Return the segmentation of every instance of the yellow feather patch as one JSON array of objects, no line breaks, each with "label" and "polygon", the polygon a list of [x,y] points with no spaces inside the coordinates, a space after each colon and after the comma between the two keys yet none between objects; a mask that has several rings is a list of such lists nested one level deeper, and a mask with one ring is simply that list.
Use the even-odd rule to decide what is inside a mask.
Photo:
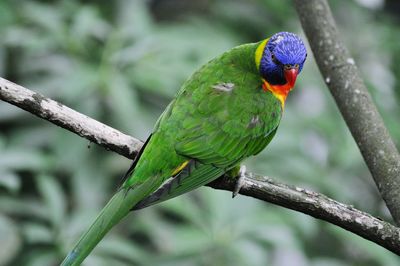
[{"label": "yellow feather patch", "polygon": [[261,60],[262,58],[265,47],[269,39],[270,38],[263,40],[257,48],[255,54],[255,64],[256,62],[257,69],[259,69]]},{"label": "yellow feather patch", "polygon": [[189,160],[186,161],[176,168],[171,175],[171,176],[175,176],[176,175],[181,171],[182,171],[182,169],[186,167],[186,166],[189,162]]},{"label": "yellow feather patch", "polygon": [[280,93],[274,86],[270,85],[267,81],[263,79],[263,87],[264,91],[265,91],[269,90],[281,103],[282,109],[284,109],[286,97],[287,97],[287,93]]}]

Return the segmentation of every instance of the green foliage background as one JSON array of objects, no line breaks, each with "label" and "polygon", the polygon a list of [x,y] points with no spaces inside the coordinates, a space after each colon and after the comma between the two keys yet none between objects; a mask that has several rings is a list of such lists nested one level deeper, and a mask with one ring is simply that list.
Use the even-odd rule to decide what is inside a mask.
[{"label": "green foliage background", "polygon": [[[0,75],[61,102],[81,112],[141,139],[145,139],[157,118],[184,80],[197,68],[218,54],[238,44],[257,41],[279,31],[302,32],[291,1],[255,0],[214,1],[210,0],[96,1],[50,1],[0,1]],[[87,260],[85,265],[260,265],[329,266],[362,265],[381,266],[400,265],[400,259],[385,249],[329,224],[295,212],[241,196],[232,200],[229,193],[203,188],[162,204],[132,214],[110,233]],[[6,103],[0,103],[0,265],[55,266],[91,222],[116,189],[120,178],[129,165],[129,160],[105,150],[47,122]],[[309,188],[388,220],[389,216],[356,146],[338,112],[310,53],[309,59],[295,89],[289,98],[283,121],[276,138],[262,154],[245,162],[252,171],[272,176],[285,182]],[[400,39],[399,18],[389,14],[384,1],[342,1],[330,1],[340,29],[395,140],[400,143],[399,77]],[[373,7],[367,3],[382,3]]]}]

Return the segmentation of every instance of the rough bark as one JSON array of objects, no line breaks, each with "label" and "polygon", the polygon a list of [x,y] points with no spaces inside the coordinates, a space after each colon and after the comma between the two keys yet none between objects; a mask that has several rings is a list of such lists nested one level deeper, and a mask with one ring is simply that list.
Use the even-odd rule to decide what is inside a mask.
[{"label": "rough bark", "polygon": [[[371,215],[344,204],[340,203],[321,194],[304,189],[279,183],[270,178],[250,173],[247,173],[244,179],[240,194],[249,196],[307,214],[319,219],[329,222],[354,233],[400,255],[400,229]],[[22,108],[35,115],[49,121],[110,150],[130,158],[138,152],[143,143],[138,140],[126,135],[91,118],[77,112],[59,103],[4,79],[0,78],[0,99]],[[214,188],[233,191],[235,186],[235,178],[222,177],[208,185]]]},{"label": "rough bark", "polygon": [[359,74],[353,58],[341,40],[328,4],[326,0],[295,0],[295,5],[303,28],[306,34],[320,70],[330,91],[334,98],[355,140],[383,198],[396,223],[400,225],[400,155],[383,122],[362,79]]},{"label": "rough bark", "polygon": [[2,78],[0,78],[0,99],[17,106],[37,116],[53,123],[93,142],[129,158],[133,159],[142,146],[141,141],[112,128],[72,109],[55,101]]}]

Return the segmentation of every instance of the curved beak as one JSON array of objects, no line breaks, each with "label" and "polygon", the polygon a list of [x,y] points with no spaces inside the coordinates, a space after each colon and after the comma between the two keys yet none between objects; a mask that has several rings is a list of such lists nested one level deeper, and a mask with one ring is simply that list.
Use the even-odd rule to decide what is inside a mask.
[{"label": "curved beak", "polygon": [[292,68],[288,69],[285,69],[284,72],[284,76],[286,80],[288,85],[292,88],[294,87],[298,73],[298,68]]}]

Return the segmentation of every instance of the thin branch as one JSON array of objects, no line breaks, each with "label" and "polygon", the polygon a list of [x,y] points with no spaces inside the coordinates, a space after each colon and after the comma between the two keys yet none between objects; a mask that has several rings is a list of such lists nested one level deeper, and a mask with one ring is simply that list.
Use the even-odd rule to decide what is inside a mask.
[{"label": "thin branch", "polygon": [[53,100],[45,97],[38,93],[34,92],[0,77],[0,99],[19,107],[41,118],[49,121],[57,125],[108,149],[128,158],[133,159],[142,146],[141,141],[112,128],[72,109]]},{"label": "thin branch", "polygon": [[[248,172],[239,194],[249,196],[307,214],[319,219],[326,221],[341,227],[375,243],[395,253],[400,255],[400,229],[388,223],[347,205],[340,203],[321,194],[296,187],[279,183],[269,178],[253,174]],[[71,131],[100,145],[129,158],[136,154],[142,145],[140,141],[124,134],[93,119],[79,113],[61,104],[4,79],[0,78],[0,99],[24,109],[42,118]],[[222,177],[208,185],[217,189],[232,191],[235,185],[235,179]]]},{"label": "thin branch", "polygon": [[359,74],[354,60],[341,40],[328,4],[326,0],[294,0],[304,30],[306,34],[320,70],[357,144],[383,198],[396,223],[400,226],[400,155],[383,122],[362,79]]}]

